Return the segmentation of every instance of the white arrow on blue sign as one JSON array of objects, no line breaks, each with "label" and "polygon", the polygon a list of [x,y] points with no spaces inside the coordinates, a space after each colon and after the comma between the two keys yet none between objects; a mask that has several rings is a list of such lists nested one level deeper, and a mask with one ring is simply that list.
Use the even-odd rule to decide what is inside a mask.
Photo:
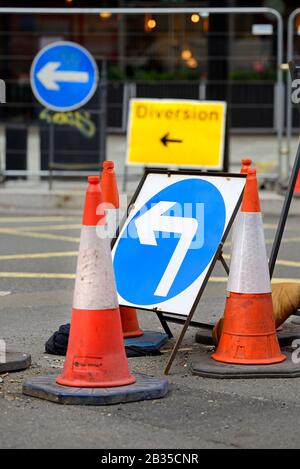
[{"label": "white arrow on blue sign", "polygon": [[40,103],[49,109],[56,111],[68,111],[78,109],[88,102],[96,91],[98,80],[98,70],[95,60],[85,48],[75,43],[66,41],[60,41],[52,43],[41,50],[34,59],[31,69],[31,85],[34,95]]},{"label": "white arrow on blue sign", "polygon": [[245,186],[245,178],[238,175],[234,177],[199,175],[188,175],[177,173],[171,175],[153,172],[149,170],[128,217],[116,241],[112,253],[119,304],[185,315],[189,314],[204,283],[212,263],[216,258],[218,250]]}]

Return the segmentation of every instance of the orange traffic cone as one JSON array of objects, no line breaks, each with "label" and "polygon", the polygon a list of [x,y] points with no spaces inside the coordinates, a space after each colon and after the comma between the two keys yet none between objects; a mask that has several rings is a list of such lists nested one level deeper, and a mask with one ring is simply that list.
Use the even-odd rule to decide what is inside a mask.
[{"label": "orange traffic cone", "polygon": [[62,404],[72,405],[107,405],[162,398],[168,393],[168,381],[164,378],[154,378],[143,375],[132,376],[128,368],[128,362],[126,357],[112,263],[110,244],[106,229],[106,217],[104,211],[99,176],[88,177],[89,185],[86,196],[77,267],[71,326],[68,349],[63,371],[58,378],[53,375],[34,377],[24,382],[22,390],[25,395],[35,397]]},{"label": "orange traffic cone", "polygon": [[139,326],[136,309],[127,307],[124,307],[120,306],[120,310],[121,318],[123,333],[124,338],[130,338],[142,336],[144,332]]},{"label": "orange traffic cone", "polygon": [[127,359],[125,353],[120,316],[114,278],[109,240],[106,236],[101,237],[97,236],[96,227],[105,229],[106,220],[103,210],[99,212],[102,202],[99,176],[92,176],[88,178],[89,185],[86,195],[76,276],[71,325],[67,354],[62,374],[57,378],[56,383],[67,386],[76,387],[111,387],[128,385],[135,382],[135,378],[129,372]]},{"label": "orange traffic cone", "polygon": [[248,364],[272,364],[284,361],[286,356],[281,353],[276,334],[271,293],[271,287],[259,199],[257,182],[255,169],[248,169],[248,173],[241,210],[238,220],[238,226],[232,255],[228,285],[228,291],[224,316],[223,331],[216,352],[211,356],[214,360],[225,363]]},{"label": "orange traffic cone", "polygon": [[[113,223],[114,214],[111,212],[115,209],[119,209],[119,194],[117,185],[117,181],[114,169],[114,161],[103,161],[103,168],[101,180],[101,189],[103,197],[104,207],[107,203],[108,219],[108,223]],[[136,309],[127,307],[120,306],[120,310],[123,333],[124,338],[143,336],[144,332],[139,326]]]},{"label": "orange traffic cone", "polygon": [[294,191],[294,195],[298,197],[299,195],[300,197],[300,170],[299,170],[297,179]]},{"label": "orange traffic cone", "polygon": [[242,159],[241,162],[242,166],[241,167],[240,173],[243,174],[247,174],[249,169],[251,168],[252,160],[250,159]]},{"label": "orange traffic cone", "polygon": [[104,161],[103,166],[101,180],[101,189],[104,203],[109,204],[110,208],[114,207],[115,209],[119,209],[119,196],[117,184],[116,175],[114,169],[114,161]]}]

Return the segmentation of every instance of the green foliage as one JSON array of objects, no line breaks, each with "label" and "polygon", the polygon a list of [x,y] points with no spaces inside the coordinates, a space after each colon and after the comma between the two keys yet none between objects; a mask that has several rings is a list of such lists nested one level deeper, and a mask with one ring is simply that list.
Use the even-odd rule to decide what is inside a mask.
[{"label": "green foliage", "polygon": [[259,80],[272,80],[272,81],[276,80],[276,70],[274,69],[270,69],[260,72],[253,70],[239,70],[232,72],[231,71],[230,78],[232,80],[240,80],[238,81],[246,80],[250,81]]},{"label": "green foliage", "polygon": [[199,80],[199,72],[197,69],[191,70],[185,70],[167,71],[163,71],[163,72],[152,69],[150,70],[138,69],[134,74],[133,79],[143,81],[160,81],[193,80]]}]

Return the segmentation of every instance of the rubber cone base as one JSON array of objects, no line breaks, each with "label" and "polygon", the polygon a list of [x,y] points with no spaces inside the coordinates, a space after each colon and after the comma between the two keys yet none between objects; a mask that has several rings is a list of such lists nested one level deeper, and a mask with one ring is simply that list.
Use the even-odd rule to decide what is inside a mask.
[{"label": "rubber cone base", "polygon": [[27,369],[31,364],[31,356],[27,354],[23,353],[10,351],[6,351],[6,353],[5,362],[0,362],[0,373],[10,372],[15,371],[19,371]]},{"label": "rubber cone base", "polygon": [[123,332],[123,336],[125,339],[128,338],[140,337],[141,336],[145,333],[144,332],[142,329],[138,329],[132,332]]},{"label": "rubber cone base", "polygon": [[108,388],[79,388],[63,386],[56,384],[56,375],[43,376],[39,376],[27,381],[23,384],[23,394],[61,404],[76,405],[93,405],[95,406],[134,402],[137,401],[157,399],[165,397],[168,392],[168,381],[164,378],[154,378],[140,374],[136,376],[136,383],[127,386]]},{"label": "rubber cone base", "polygon": [[284,324],[282,327],[283,329],[277,332],[277,336],[280,344],[282,346],[287,346],[292,345],[292,342],[297,339],[300,339],[300,324],[297,325],[292,323],[287,323],[289,324]]},{"label": "rubber cone base", "polygon": [[128,357],[135,357],[149,355],[153,355],[158,354],[160,349],[163,345],[167,343],[168,339],[168,335],[164,333],[152,331],[145,331],[143,335],[139,337],[129,338],[125,338],[125,345],[126,353]]},{"label": "rubber cone base", "polygon": [[197,357],[193,356],[193,362],[190,366],[192,373],[202,377],[220,379],[234,379],[267,378],[295,378],[300,377],[300,363],[293,363],[292,358],[292,352],[284,350],[284,354],[287,356],[286,360],[278,364],[258,365],[249,365],[227,364],[215,361],[211,358],[211,354],[202,354]]},{"label": "rubber cone base", "polygon": [[[294,325],[289,323],[283,325],[283,329],[277,332],[277,336],[280,346],[288,346],[292,344],[293,340],[300,339],[300,325]],[[195,342],[205,345],[211,346],[215,344],[213,342],[212,335],[213,325],[208,325],[208,327],[197,328],[197,332],[195,336]]]}]

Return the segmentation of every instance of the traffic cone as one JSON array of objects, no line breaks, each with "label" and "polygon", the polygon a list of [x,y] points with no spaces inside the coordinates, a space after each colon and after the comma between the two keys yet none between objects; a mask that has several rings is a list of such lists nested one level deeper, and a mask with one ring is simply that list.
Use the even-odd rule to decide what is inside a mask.
[{"label": "traffic cone", "polygon": [[[217,325],[208,324],[202,326],[198,328],[195,337],[195,341],[202,344],[207,345],[214,345],[214,332]],[[237,214],[232,227],[231,248],[231,253],[234,248],[234,245],[237,234],[238,226],[239,224],[238,219],[240,215],[240,209]],[[243,158],[241,162],[240,174],[247,174],[249,169],[251,168],[252,160],[249,158]]]},{"label": "traffic cone", "polygon": [[[166,379],[151,378],[144,375],[133,376],[129,371],[124,345],[120,315],[113,271],[110,243],[105,231],[106,219],[100,186],[100,177],[91,175],[88,179],[89,185],[86,195],[83,218],[76,275],[70,335],[66,359],[62,373],[56,378],[52,375],[35,377],[23,383],[23,394],[65,404],[103,405],[130,402],[164,397],[168,391],[168,383]],[[99,231],[103,230],[103,237]]]},{"label": "traffic cone", "polygon": [[144,332],[139,326],[136,309],[127,307],[124,307],[120,306],[120,310],[121,318],[123,333],[124,338],[131,338],[143,336]]},{"label": "traffic cone", "polygon": [[101,188],[103,200],[104,203],[110,204],[110,207],[114,207],[115,209],[119,209],[119,195],[116,176],[114,169],[114,161],[104,161],[102,167],[101,184]]},{"label": "traffic cone", "polygon": [[294,191],[294,195],[298,197],[299,196],[300,198],[300,170],[299,170],[297,179]]},{"label": "traffic cone", "polygon": [[242,174],[247,174],[249,169],[251,168],[252,160],[248,158],[246,158],[241,160],[241,164],[242,164],[240,172]]},{"label": "traffic cone", "polygon": [[[108,223],[113,224],[115,217],[113,211],[119,209],[119,195],[116,176],[114,169],[114,161],[104,161],[103,166],[101,180],[101,190],[102,192],[104,205],[108,214]],[[124,338],[132,338],[141,336],[145,333],[139,326],[136,309],[120,306],[120,310],[123,333]]]},{"label": "traffic cone", "polygon": [[109,239],[105,237],[101,238],[97,236],[96,229],[104,227],[106,223],[104,211],[97,214],[97,208],[103,203],[98,175],[88,177],[89,186],[86,195],[77,268],[69,343],[63,372],[56,380],[57,384],[79,387],[108,387],[128,385],[136,381],[129,372],[127,359],[125,354],[121,323],[112,265]]},{"label": "traffic cone", "polygon": [[238,221],[239,225],[236,231],[236,237],[232,255],[228,285],[228,291],[224,316],[223,331],[216,352],[211,356],[215,360],[225,363],[248,364],[272,364],[284,361],[286,356],[281,353],[276,334],[271,293],[271,287],[259,199],[257,182],[255,169],[249,169],[244,194],[240,215]]}]

